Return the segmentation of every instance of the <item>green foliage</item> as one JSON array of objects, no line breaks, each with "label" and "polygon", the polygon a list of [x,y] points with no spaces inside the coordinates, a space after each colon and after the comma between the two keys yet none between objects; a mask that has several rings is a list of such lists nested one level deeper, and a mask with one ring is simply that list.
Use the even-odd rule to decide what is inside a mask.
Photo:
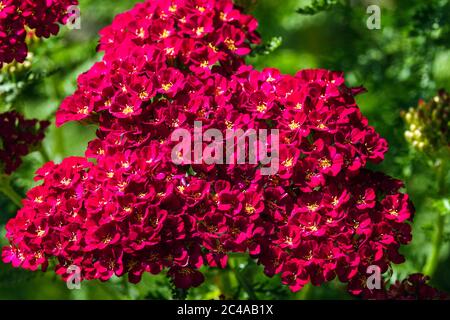
[{"label": "green foliage", "polygon": [[270,40],[263,44],[254,48],[252,52],[252,56],[261,55],[268,55],[273,52],[282,45],[282,38],[280,37],[272,37]]},{"label": "green foliage", "polygon": [[0,269],[0,289],[10,288],[27,282],[37,276],[37,274],[32,272],[21,270],[15,270],[11,268],[6,268],[4,269]]},{"label": "green foliage", "polygon": [[323,11],[326,11],[331,9],[338,4],[338,0],[313,0],[312,3],[306,6],[297,9],[297,13],[307,15],[313,15]]}]

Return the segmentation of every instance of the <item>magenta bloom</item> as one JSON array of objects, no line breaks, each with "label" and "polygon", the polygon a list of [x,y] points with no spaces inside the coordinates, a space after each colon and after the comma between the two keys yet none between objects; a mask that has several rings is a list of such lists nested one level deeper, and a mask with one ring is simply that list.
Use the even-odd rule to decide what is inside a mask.
[{"label": "magenta bloom", "polygon": [[49,0],[45,1],[39,0],[4,0],[0,2],[0,67],[5,63],[9,63],[15,60],[18,62],[23,62],[27,56],[28,50],[26,43],[25,44],[26,32],[25,27],[33,29],[36,36],[48,38],[51,35],[56,35],[59,30],[59,24],[66,24],[68,16],[67,9],[72,5],[78,4],[78,0]]}]

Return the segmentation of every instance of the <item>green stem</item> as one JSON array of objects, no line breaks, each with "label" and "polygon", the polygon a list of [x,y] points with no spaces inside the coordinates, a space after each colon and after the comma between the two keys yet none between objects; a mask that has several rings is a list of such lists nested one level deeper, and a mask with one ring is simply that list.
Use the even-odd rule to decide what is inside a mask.
[{"label": "green stem", "polygon": [[241,287],[244,289],[248,296],[250,300],[258,300],[257,296],[250,284],[249,284],[245,278],[235,266],[234,267],[230,258],[229,265],[229,266],[231,270],[234,274]]},{"label": "green stem", "polygon": [[188,293],[188,289],[176,288],[175,287],[172,291],[172,298],[175,300],[187,300]]},{"label": "green stem", "polygon": [[232,278],[231,277],[232,275],[229,269],[223,269],[219,271],[218,282],[218,286],[221,292],[225,297],[227,299],[232,298],[236,298],[235,293],[236,292],[233,292]]},{"label": "green stem", "polygon": [[310,292],[311,294],[312,285],[311,283],[307,283],[297,294],[298,295],[296,295],[299,300],[308,300],[309,298]]},{"label": "green stem", "polygon": [[440,253],[443,240],[445,220],[445,216],[439,213],[438,214],[438,218],[436,222],[435,231],[432,247],[432,250],[423,270],[424,274],[432,277],[436,270],[438,266]]},{"label": "green stem", "polygon": [[54,141],[55,145],[54,148],[55,152],[58,156],[63,157],[65,152],[65,141],[63,133],[64,132],[60,129],[62,128],[56,128],[54,134]]},{"label": "green stem", "polygon": [[123,289],[126,299],[131,299],[130,291],[130,287],[129,284],[128,277],[122,277],[122,285]]},{"label": "green stem", "polygon": [[[437,212],[438,217],[435,225],[434,236],[432,246],[431,254],[429,255],[423,270],[423,273],[431,277],[433,276],[438,266],[439,262],[441,248],[444,241],[444,230],[446,217],[443,212]],[[436,175],[438,182],[438,196],[445,196],[445,183],[446,173],[444,169],[444,164],[438,160],[439,165],[435,169]]]},{"label": "green stem", "polygon": [[22,198],[12,187],[10,183],[9,178],[4,177],[0,177],[0,192],[1,192],[12,201],[15,205],[19,207],[19,208],[22,207]]},{"label": "green stem", "polygon": [[44,146],[43,144],[39,150],[39,152],[41,156],[42,157],[44,162],[46,163],[51,161],[51,159],[45,147]]}]

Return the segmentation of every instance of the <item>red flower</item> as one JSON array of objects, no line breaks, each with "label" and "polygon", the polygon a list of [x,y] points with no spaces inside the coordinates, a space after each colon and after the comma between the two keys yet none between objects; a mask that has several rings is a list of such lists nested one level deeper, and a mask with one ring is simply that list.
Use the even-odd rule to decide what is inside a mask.
[{"label": "red flower", "polygon": [[3,172],[7,174],[10,174],[16,170],[22,163],[22,158],[39,146],[44,137],[44,132],[50,123],[47,121],[40,121],[33,119],[30,120],[26,119],[20,114],[16,112],[9,112],[0,114],[0,173]]},{"label": "red flower", "polygon": [[[364,286],[362,289],[355,289],[354,282],[349,286],[350,292],[360,296],[365,299],[380,300],[449,300],[450,296],[446,293],[434,288],[428,284],[430,278],[419,273],[412,274],[402,281],[398,280],[388,287],[383,283],[382,288],[370,290]],[[367,281],[363,278],[358,282],[363,284]]]},{"label": "red flower", "polygon": [[193,287],[197,287],[204,282],[204,277],[202,273],[192,268],[188,267],[183,268],[181,267],[175,267],[168,270],[168,275],[172,277],[175,286],[179,288],[186,289]]},{"label": "red flower", "polygon": [[66,24],[68,16],[67,9],[72,5],[79,4],[76,0],[27,1],[16,0],[4,0],[0,2],[0,67],[5,63],[9,63],[15,60],[18,62],[23,62],[27,56],[28,50],[27,46],[25,42],[26,34],[25,28],[34,29],[34,34],[38,37],[47,37],[57,34],[59,30],[58,24]]}]

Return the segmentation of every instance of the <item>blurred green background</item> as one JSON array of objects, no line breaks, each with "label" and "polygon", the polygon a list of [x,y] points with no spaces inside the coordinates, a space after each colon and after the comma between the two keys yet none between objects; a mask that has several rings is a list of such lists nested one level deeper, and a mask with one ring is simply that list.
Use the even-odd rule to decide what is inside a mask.
[{"label": "blurred green background", "polygon": [[[436,179],[442,179],[448,186],[450,178],[445,169],[439,178],[430,168],[430,159],[412,150],[404,139],[405,126],[400,115],[401,111],[416,105],[420,98],[428,100],[435,96],[439,88],[450,90],[450,0],[383,0],[379,1],[337,0],[240,0],[236,2],[259,20],[259,29],[265,44],[266,53],[249,58],[247,62],[261,69],[267,67],[279,68],[284,73],[295,74],[298,70],[308,68],[323,68],[345,71],[348,86],[364,85],[369,92],[358,97],[359,106],[372,125],[389,141],[390,149],[385,161],[380,165],[371,167],[406,181],[406,190],[411,196],[417,210],[413,228],[414,235],[412,244],[402,249],[408,261],[393,268],[390,280],[402,279],[408,274],[422,271],[433,250],[433,234],[438,215],[450,211],[441,204],[448,203],[449,194],[437,189]],[[81,30],[71,30],[63,26],[58,36],[36,42],[31,47],[31,67],[12,73],[0,72],[0,113],[12,108],[22,112],[28,117],[52,120],[61,100],[75,91],[77,75],[89,69],[92,64],[102,57],[95,51],[99,29],[109,24],[116,14],[131,8],[137,1],[122,1],[80,0]],[[0,262],[0,299],[115,299],[172,298],[170,284],[165,276],[145,276],[139,285],[128,284],[122,279],[113,279],[105,284],[97,281],[83,283],[81,290],[70,290],[52,273],[32,273],[14,269]],[[189,292],[189,299],[240,298],[281,299],[349,299],[344,286],[335,281],[321,287],[308,287],[295,295],[281,285],[279,278],[269,279],[262,274],[262,269],[244,256],[232,257],[232,266],[227,270],[209,270],[205,284]],[[49,158],[58,161],[67,156],[83,154],[88,141],[94,137],[96,128],[70,123],[58,129],[52,124],[43,145]],[[447,271],[450,260],[449,250],[450,226],[445,215],[444,231],[438,254],[439,262],[432,278],[432,285],[450,293],[450,276]],[[32,185],[33,172],[45,162],[45,157],[36,152],[26,157],[24,164],[12,177],[14,188],[23,195]],[[0,194],[0,245],[5,245],[3,224],[15,214],[16,208]],[[369,30],[365,23],[370,16],[365,9],[373,3],[381,7],[381,30]]]}]

